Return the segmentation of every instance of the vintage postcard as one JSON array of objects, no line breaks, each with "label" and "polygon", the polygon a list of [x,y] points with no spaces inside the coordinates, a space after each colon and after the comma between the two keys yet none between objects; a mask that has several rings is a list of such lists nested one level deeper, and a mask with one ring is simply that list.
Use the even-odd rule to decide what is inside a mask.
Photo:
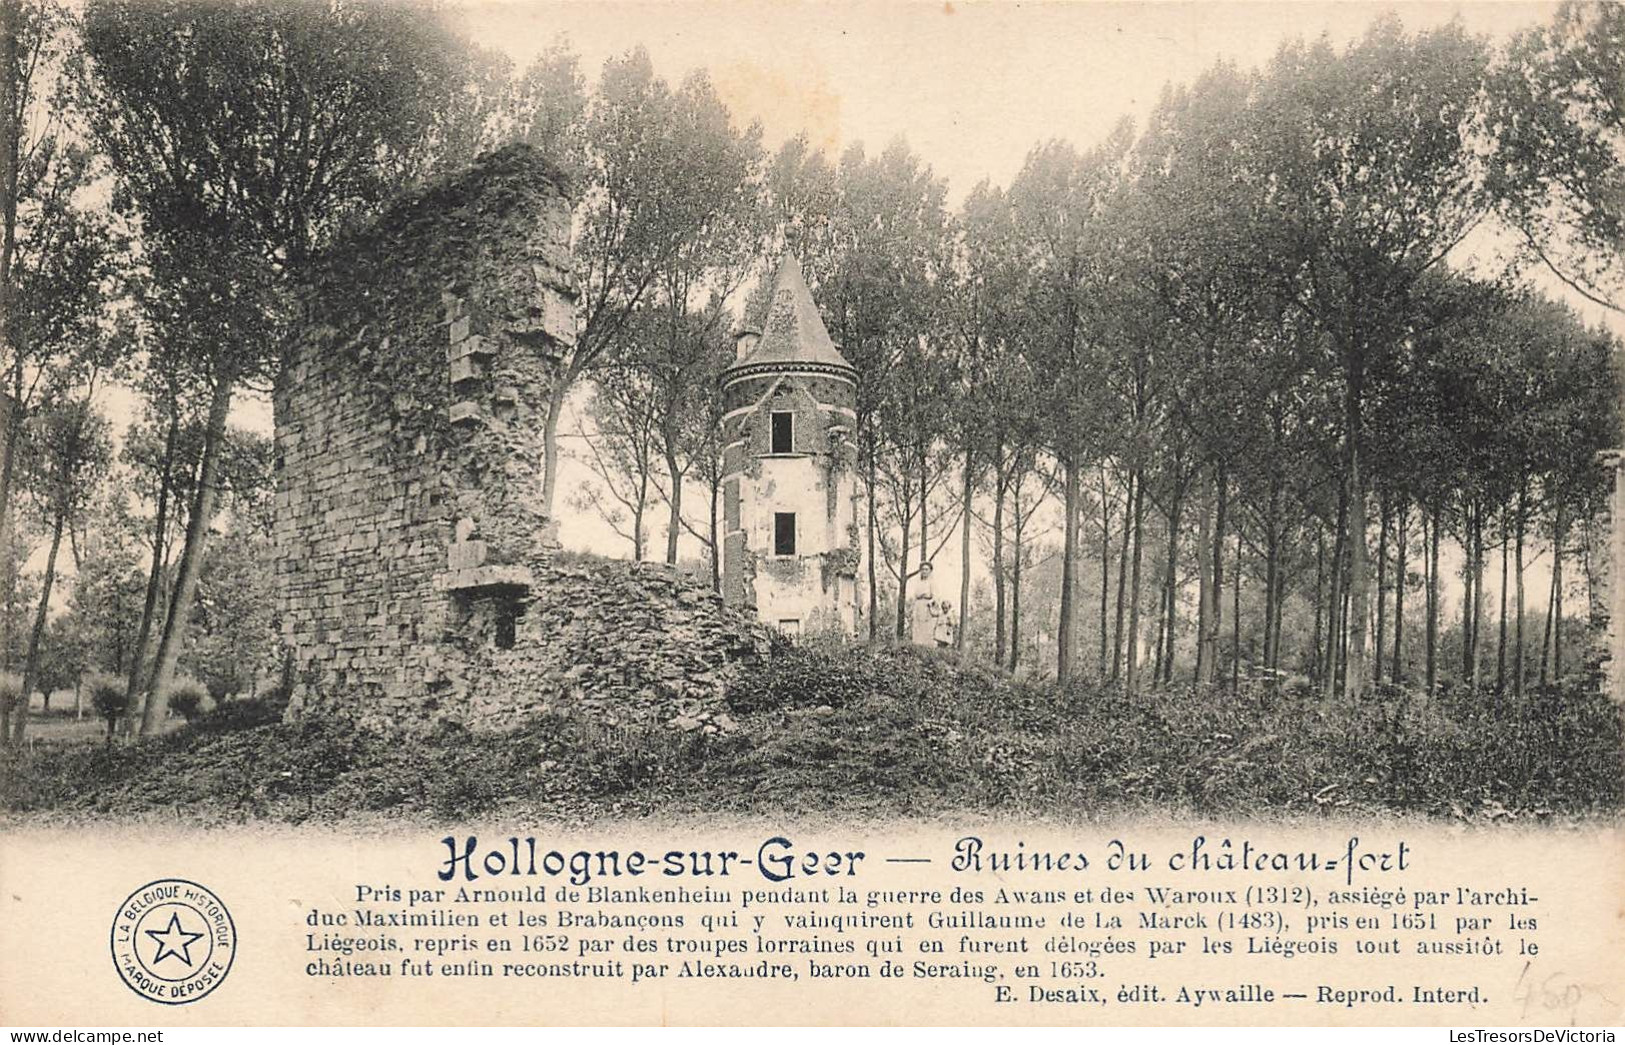
[{"label": "vintage postcard", "polygon": [[73,1041],[76,1028],[626,1025],[1343,1026],[1564,1029],[1540,1040],[1607,1041],[1625,1016],[1625,105],[1625,4],[1555,3],[386,2],[382,0],[0,0],[0,935],[0,1024]]}]

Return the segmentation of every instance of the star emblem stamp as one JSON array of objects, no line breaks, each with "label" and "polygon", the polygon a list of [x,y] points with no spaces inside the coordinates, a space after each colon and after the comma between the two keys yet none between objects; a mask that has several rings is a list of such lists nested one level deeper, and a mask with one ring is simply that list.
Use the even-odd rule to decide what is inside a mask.
[{"label": "star emblem stamp", "polygon": [[167,878],[148,883],[135,890],[120,904],[111,929],[111,953],[120,977],[133,992],[157,1003],[176,1005],[197,1001],[218,987],[231,968],[237,946],[236,929],[226,905],[208,888],[185,879]]}]

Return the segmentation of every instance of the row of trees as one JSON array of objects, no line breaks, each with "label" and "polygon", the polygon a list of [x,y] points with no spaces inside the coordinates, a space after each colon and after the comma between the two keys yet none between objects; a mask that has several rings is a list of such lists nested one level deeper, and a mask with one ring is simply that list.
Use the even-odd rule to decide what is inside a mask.
[{"label": "row of trees", "polygon": [[[857,433],[868,506],[870,637],[904,629],[909,583],[950,539],[961,544],[961,611],[969,607],[974,549],[986,543],[995,599],[994,658],[1013,665],[1022,632],[1022,577],[1058,514],[1062,564],[1054,630],[1055,670],[1070,677],[1089,659],[1104,676],[1172,678],[1194,571],[1196,677],[1218,676],[1227,579],[1264,588],[1265,664],[1306,667],[1323,684],[1361,694],[1402,643],[1400,601],[1426,598],[1437,636],[1441,543],[1465,548],[1471,642],[1478,647],[1487,548],[1552,549],[1559,563],[1598,494],[1590,451],[1615,439],[1608,339],[1512,283],[1455,265],[1464,240],[1481,229],[1516,238],[1521,254],[1600,302],[1618,288],[1620,7],[1577,3],[1497,52],[1455,27],[1412,35],[1384,21],[1353,47],[1290,43],[1258,74],[1219,66],[1188,89],[1170,89],[1145,129],[1124,128],[1085,152],[1059,140],[1037,146],[1011,186],[980,185],[951,210],[946,185],[903,144],[827,158],[798,139],[769,154],[756,128],[739,128],[703,73],[668,84],[640,50],[609,62],[591,84],[563,46],[519,72],[456,36],[432,6],[296,0],[90,0],[78,14],[53,0],[0,0],[0,359],[8,394],[0,486],[0,580],[7,610],[0,654],[32,681],[46,659],[57,554],[24,586],[22,521],[53,549],[83,529],[96,479],[115,470],[97,395],[111,386],[136,390],[144,415],[118,469],[137,530],[140,612],[117,666],[150,731],[194,629],[214,529],[253,530],[252,449],[227,426],[234,402],[274,382],[296,287],[338,230],[379,210],[396,191],[516,136],[537,143],[571,175],[577,196],[578,338],[548,412],[546,497],[556,498],[566,403],[586,394],[580,446],[602,477],[596,500],[646,555],[652,507],[666,506],[665,557],[687,531],[716,554],[719,481],[715,385],[736,303],[761,258],[786,245],[801,254],[832,333],[861,375]],[[1283,606],[1307,599],[1314,562],[1315,641],[1284,651]],[[1099,575],[1099,634],[1080,634],[1081,579],[1091,558]]]},{"label": "row of trees", "polygon": [[[797,139],[768,156],[751,130],[735,130],[697,79],[670,93],[638,55],[608,67],[596,91],[575,106],[580,154],[593,158],[596,201],[583,210],[588,274],[643,272],[648,285],[595,280],[580,371],[595,380],[582,436],[597,481],[581,501],[623,528],[635,556],[650,554],[649,509],[665,503],[668,561],[685,529],[715,552],[714,375],[728,358],[717,297],[738,285],[741,260],[786,244],[801,256],[832,334],[861,374],[857,429],[868,504],[869,635],[904,634],[910,580],[957,536],[964,642],[978,549],[992,574],[992,658],[1013,667],[1020,649],[1022,572],[1047,555],[1041,534],[1059,530],[1059,594],[1048,632],[1060,677],[1091,669],[1132,686],[1174,679],[1177,660],[1202,682],[1251,667],[1305,672],[1325,691],[1363,695],[1378,680],[1406,681],[1407,641],[1425,653],[1419,682],[1433,690],[1443,672],[1477,684],[1490,643],[1486,590],[1502,592],[1496,683],[1510,689],[1563,672],[1570,569],[1606,486],[1595,452],[1619,442],[1617,342],[1519,281],[1537,267],[1605,306],[1618,285],[1620,150],[1620,6],[1572,4],[1498,51],[1455,26],[1413,34],[1387,19],[1350,47],[1292,42],[1258,73],[1218,65],[1190,86],[1169,89],[1143,129],[1124,126],[1088,151],[1057,140],[1037,146],[1010,187],[981,184],[950,210],[946,185],[900,142],[875,157],[856,146],[833,162]],[[635,129],[639,114],[701,161],[674,175],[653,164],[646,184],[602,175],[620,167],[593,120]],[[637,207],[660,191],[728,202],[705,219],[631,232],[684,206]],[[1526,568],[1539,553],[1551,579],[1539,653],[1527,633]],[[1459,658],[1440,650],[1442,603],[1463,589]],[[708,528],[688,522],[681,491],[694,475],[713,508]],[[1262,592],[1244,642],[1240,586]],[[1290,608],[1314,619],[1307,637],[1283,626]],[[1082,635],[1083,600],[1099,598],[1092,635]],[[1498,548],[1502,583],[1484,576]]]}]

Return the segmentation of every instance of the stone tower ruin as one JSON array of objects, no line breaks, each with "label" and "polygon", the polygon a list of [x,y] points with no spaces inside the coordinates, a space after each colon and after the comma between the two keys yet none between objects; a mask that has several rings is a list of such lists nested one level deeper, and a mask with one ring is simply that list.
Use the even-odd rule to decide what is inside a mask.
[{"label": "stone tower ruin", "polygon": [[327,253],[309,292],[303,329],[290,350],[274,399],[279,612],[282,635],[295,660],[294,715],[334,698],[386,722],[411,717],[430,705],[466,700],[448,643],[484,626],[510,641],[516,601],[531,585],[529,564],[548,543],[549,523],[542,510],[542,439],[546,405],[575,332],[568,201],[559,175],[534,150],[517,145],[486,157],[460,175],[407,198]]},{"label": "stone tower ruin", "polygon": [[722,374],[724,421],[724,495],[723,594],[728,603],[753,610],[762,621],[792,635],[830,630],[856,635],[861,615],[859,580],[862,563],[859,498],[856,480],[855,403],[857,373],[833,343],[809,291],[797,258],[786,252],[772,277],[769,305],[760,330],[747,327],[738,334],[736,359]]},{"label": "stone tower ruin", "polygon": [[730,728],[720,701],[735,671],[768,649],[767,634],[753,618],[724,606],[720,595],[660,564],[619,563],[559,555],[542,495],[545,414],[576,332],[568,200],[561,176],[528,146],[513,146],[478,159],[468,170],[400,200],[374,223],[347,236],[321,258],[274,395],[278,617],[294,675],[288,718],[335,714],[367,727],[414,729],[449,720],[472,728],[504,728],[539,714],[589,714],[611,723],[656,722],[713,733]]}]

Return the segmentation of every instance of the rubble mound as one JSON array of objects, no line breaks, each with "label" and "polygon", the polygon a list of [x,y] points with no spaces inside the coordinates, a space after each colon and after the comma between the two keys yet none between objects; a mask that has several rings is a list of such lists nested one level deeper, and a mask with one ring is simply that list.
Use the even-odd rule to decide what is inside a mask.
[{"label": "rubble mound", "polygon": [[508,621],[477,622],[468,630],[466,707],[447,707],[448,716],[489,725],[513,722],[538,714],[586,715],[612,725],[663,722],[685,731],[726,732],[734,728],[723,701],[741,669],[765,657],[772,642],[768,629],[752,616],[724,605],[720,594],[664,564],[565,559],[561,555],[532,562],[530,591],[496,614],[511,613]]}]

